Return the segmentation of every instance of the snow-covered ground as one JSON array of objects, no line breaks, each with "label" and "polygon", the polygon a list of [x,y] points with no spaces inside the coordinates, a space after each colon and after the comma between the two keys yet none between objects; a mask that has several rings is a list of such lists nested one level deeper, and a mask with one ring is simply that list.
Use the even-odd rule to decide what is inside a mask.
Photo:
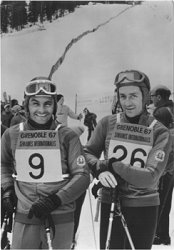
[{"label": "snow-covered ground", "polygon": [[[102,26],[96,31],[85,36],[71,47],[67,53],[63,63],[53,76],[53,80],[56,84],[59,92],[65,96],[65,101],[73,110],[75,106],[75,97],[77,93],[78,99],[91,100],[82,102],[77,107],[78,112],[82,111],[84,107],[89,106],[91,111],[97,114],[98,119],[111,112],[110,107],[111,103],[107,100],[105,104],[101,101],[95,100],[96,97],[103,99],[108,94],[112,96],[114,88],[114,79],[117,72],[126,69],[138,69],[146,73],[150,78],[152,87],[158,84],[165,84],[173,91],[173,30],[174,22],[172,1],[146,1],[141,5],[133,6],[117,17],[117,15],[130,6],[117,4],[105,5],[99,3],[95,5],[91,3],[87,6],[80,7],[75,12],[53,22],[44,24],[46,30],[40,30],[37,28],[24,30],[14,34],[2,36],[1,43],[1,92],[6,91],[11,98],[15,98],[22,102],[25,83],[36,76],[43,75],[48,76],[52,66],[62,55],[68,43],[85,31],[90,30],[96,27],[100,24],[110,20],[107,24]],[[98,241],[99,222],[94,222],[94,229],[91,214],[91,207],[94,218],[96,205],[96,201],[88,192],[84,204],[80,223],[77,249],[88,249],[92,250],[99,246]],[[170,233],[172,240],[172,246],[153,246],[153,249],[173,249],[174,245],[174,199],[173,199],[170,223]],[[81,137],[82,144],[85,144],[87,136],[87,129]],[[69,125],[78,125],[83,124],[83,122],[69,121]],[[96,236],[94,241],[94,231]]]},{"label": "snow-covered ground", "polygon": [[[94,220],[96,214],[96,210],[97,202],[93,196],[90,190],[93,184],[91,184],[88,190],[85,200],[84,204],[83,204],[81,216],[80,223],[77,235],[77,244],[76,249],[79,250],[94,250],[99,249],[99,219],[96,223]],[[153,245],[152,250],[173,250],[174,248],[174,200],[174,196],[173,194],[172,210],[170,216],[170,228],[171,244],[170,246],[160,245]]]}]

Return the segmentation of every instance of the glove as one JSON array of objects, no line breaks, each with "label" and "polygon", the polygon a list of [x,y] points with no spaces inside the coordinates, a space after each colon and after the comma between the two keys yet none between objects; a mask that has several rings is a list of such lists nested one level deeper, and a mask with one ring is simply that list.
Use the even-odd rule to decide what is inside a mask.
[{"label": "glove", "polygon": [[108,165],[108,169],[115,177],[116,173],[117,172],[115,172],[113,167],[112,164],[117,161],[116,158],[113,157],[109,159]]},{"label": "glove", "polygon": [[81,120],[83,117],[84,116],[80,113],[77,118],[79,120]]},{"label": "glove", "polygon": [[38,200],[35,202],[33,204],[30,209],[28,214],[28,218],[31,219],[33,216],[34,214],[37,218],[41,218],[43,219],[48,216],[51,212],[61,205],[61,201],[59,197],[57,195],[53,194],[47,197],[43,197]]},{"label": "glove", "polygon": [[7,213],[7,217],[10,217],[12,215],[16,208],[17,204],[17,198],[15,193],[14,186],[11,186],[9,187],[5,190],[3,191],[2,204],[2,208],[5,214],[6,213]]},{"label": "glove", "polygon": [[92,193],[95,198],[95,200],[98,196],[98,190],[104,186],[100,183],[102,182],[98,182],[97,184],[94,184],[91,190]]},{"label": "glove", "polygon": [[94,170],[94,174],[97,179],[98,179],[99,174],[103,172],[108,171],[108,165],[109,161],[107,160],[99,160],[96,166],[96,169]]}]

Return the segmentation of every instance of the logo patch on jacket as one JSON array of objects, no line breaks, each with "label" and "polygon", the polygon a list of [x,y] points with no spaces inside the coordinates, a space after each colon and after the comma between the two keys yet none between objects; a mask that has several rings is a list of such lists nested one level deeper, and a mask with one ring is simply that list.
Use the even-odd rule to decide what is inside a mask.
[{"label": "logo patch on jacket", "polygon": [[158,161],[163,162],[165,157],[165,152],[161,150],[158,150],[155,155],[155,159]]},{"label": "logo patch on jacket", "polygon": [[81,167],[83,167],[86,163],[86,161],[83,155],[81,155],[77,157],[77,165]]}]

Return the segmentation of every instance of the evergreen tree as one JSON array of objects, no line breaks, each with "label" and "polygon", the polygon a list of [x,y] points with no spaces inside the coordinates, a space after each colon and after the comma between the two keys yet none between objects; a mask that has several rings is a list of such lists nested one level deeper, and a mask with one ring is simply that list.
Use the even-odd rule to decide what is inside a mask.
[{"label": "evergreen tree", "polygon": [[27,23],[27,17],[26,6],[27,6],[25,1],[12,1],[9,7],[10,7],[9,18],[10,27],[13,29],[19,30],[23,28]]},{"label": "evergreen tree", "polygon": [[8,31],[9,17],[8,10],[8,6],[6,2],[7,1],[2,1],[1,4],[0,8],[1,14],[1,32],[6,33]]},{"label": "evergreen tree", "polygon": [[87,4],[90,2],[88,1],[30,1],[27,6],[26,1],[2,1],[0,5],[1,7],[1,32],[8,32],[9,28],[19,30],[25,27],[28,22],[32,24],[35,24],[40,21],[42,24],[45,20],[49,20],[51,22],[54,16],[57,18],[65,15],[65,13],[73,12],[77,6]]},{"label": "evergreen tree", "polygon": [[52,20],[52,18],[55,12],[55,8],[54,1],[46,1],[45,4],[45,8],[47,20],[51,22]]},{"label": "evergreen tree", "polygon": [[38,21],[38,19],[40,12],[40,2],[38,1],[30,1],[29,4],[28,19],[28,21],[34,24]]}]

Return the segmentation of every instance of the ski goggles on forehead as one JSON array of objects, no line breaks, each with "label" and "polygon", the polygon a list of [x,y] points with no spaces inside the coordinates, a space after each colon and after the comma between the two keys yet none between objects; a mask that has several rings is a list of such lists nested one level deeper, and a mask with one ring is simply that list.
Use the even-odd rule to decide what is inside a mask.
[{"label": "ski goggles on forehead", "polygon": [[56,93],[56,85],[51,82],[52,81],[46,80],[35,80],[30,82],[29,82],[27,86],[26,85],[25,94],[28,96],[36,95],[40,92],[42,91],[43,92],[48,95],[55,95]]},{"label": "ski goggles on forehead", "polygon": [[115,81],[115,85],[118,85],[122,83],[128,83],[130,82],[141,83],[143,82],[145,78],[144,74],[140,73],[142,72],[134,71],[129,71],[125,72],[120,72],[116,77]]}]

